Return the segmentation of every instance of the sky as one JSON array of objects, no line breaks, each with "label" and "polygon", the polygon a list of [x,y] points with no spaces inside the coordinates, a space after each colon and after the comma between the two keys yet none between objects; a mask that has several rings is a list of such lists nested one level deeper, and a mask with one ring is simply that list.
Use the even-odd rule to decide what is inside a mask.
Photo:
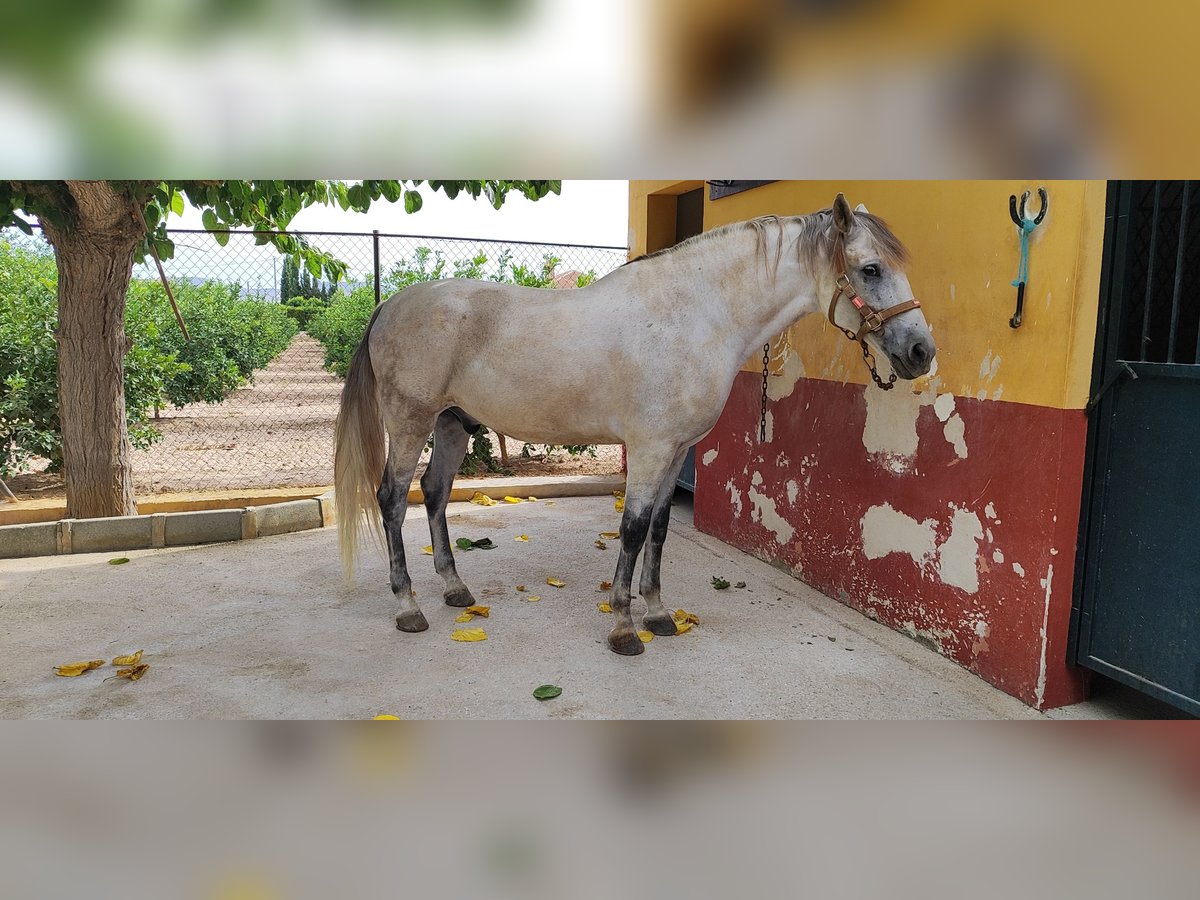
[{"label": "sky", "polygon": [[[510,193],[500,211],[493,208],[485,198],[475,200],[464,194],[452,200],[422,184],[423,207],[416,214],[405,214],[402,201],[393,205],[381,198],[364,214],[344,211],[337,207],[314,206],[301,211],[293,220],[289,230],[302,232],[321,231],[369,232],[376,229],[383,233],[410,234],[595,245],[627,246],[628,242],[628,181],[563,180],[561,195],[550,195],[534,203],[517,193]],[[188,207],[182,217],[170,217],[167,228],[202,228],[199,211]]]}]

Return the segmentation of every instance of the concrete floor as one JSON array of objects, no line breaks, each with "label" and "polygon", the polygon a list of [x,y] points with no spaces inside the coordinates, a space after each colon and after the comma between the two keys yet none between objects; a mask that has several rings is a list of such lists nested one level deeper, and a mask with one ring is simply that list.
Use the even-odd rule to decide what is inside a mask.
[{"label": "concrete floor", "polygon": [[[457,611],[441,603],[441,583],[420,548],[430,542],[422,508],[412,507],[404,529],[417,595],[431,627],[417,636],[396,631],[384,560],[368,551],[351,587],[341,581],[334,528],[223,545],[129,552],[130,564],[109,566],[110,554],[0,561],[0,715],[7,717],[369,718],[385,712],[406,719],[475,718],[974,718],[1040,718],[1039,714],[926,648],[691,527],[689,505],[679,502],[665,552],[663,579],[665,601],[698,614],[702,623],[688,634],[655,638],[639,658],[618,657],[605,647],[611,616],[598,612],[599,582],[613,578],[617,542],[602,550],[593,545],[598,533],[619,527],[611,497],[489,507],[453,503],[450,510],[451,537],[491,538],[499,549],[458,554],[460,572],[492,616],[472,623],[487,630],[485,643],[452,643]],[[140,682],[107,681],[109,666],[72,679],[53,675],[53,665],[131,652],[143,648],[151,670]],[[540,703],[530,693],[544,682],[562,686],[560,698]],[[748,588],[716,591],[709,584],[713,574]],[[545,584],[548,575],[568,583],[562,590]]]}]

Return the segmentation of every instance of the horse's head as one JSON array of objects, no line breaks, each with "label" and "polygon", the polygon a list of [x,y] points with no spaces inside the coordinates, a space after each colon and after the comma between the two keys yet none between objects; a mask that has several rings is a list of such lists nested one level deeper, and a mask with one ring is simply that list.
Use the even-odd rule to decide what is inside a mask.
[{"label": "horse's head", "polygon": [[843,194],[839,193],[832,208],[832,251],[830,255],[835,285],[828,309],[829,320],[850,337],[886,356],[894,372],[901,378],[914,379],[927,373],[932,365],[936,349],[929,327],[914,296],[904,269],[908,257],[904,247],[882,220],[871,215],[862,204],[852,211]]}]

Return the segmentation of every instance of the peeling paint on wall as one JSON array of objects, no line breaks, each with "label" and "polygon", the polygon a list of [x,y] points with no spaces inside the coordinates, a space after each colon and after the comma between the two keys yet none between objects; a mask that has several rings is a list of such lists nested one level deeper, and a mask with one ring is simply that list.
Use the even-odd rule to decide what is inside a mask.
[{"label": "peeling paint on wall", "polygon": [[936,552],[936,522],[932,519],[918,521],[894,509],[889,503],[869,508],[861,521],[863,551],[868,559],[877,559],[892,553],[906,553],[919,565],[931,560]]},{"label": "peeling paint on wall", "polygon": [[773,442],[774,418],[773,413],[768,409],[765,414],[765,442],[768,443]]},{"label": "peeling paint on wall", "polygon": [[951,416],[944,426],[943,433],[948,443],[952,445],[956,454],[961,459],[965,459],[969,456],[965,440],[965,426],[961,417],[956,414]]},{"label": "peeling paint on wall", "polygon": [[709,466],[718,458],[719,445],[717,447],[709,450],[702,456],[702,465]]},{"label": "peeling paint on wall", "polygon": [[939,421],[946,422],[954,411],[955,405],[955,396],[951,393],[945,393],[938,396],[933,404],[934,411]]},{"label": "peeling paint on wall", "polygon": [[1036,687],[1036,706],[1040,709],[1043,705],[1046,686],[1047,666],[1047,634],[1053,572],[1053,565],[1049,565],[1046,578],[1039,582],[1045,589],[1044,612],[1040,633],[1041,647],[1039,671]]},{"label": "peeling paint on wall", "polygon": [[784,361],[778,376],[768,379],[767,393],[770,400],[777,401],[790,396],[793,392],[798,381],[805,376],[804,366],[799,354],[789,350],[784,357]]},{"label": "peeling paint on wall", "polygon": [[1020,577],[1024,578],[1026,573],[1023,567],[1018,563],[1014,561],[1012,564],[1013,571]]},{"label": "peeling paint on wall", "polygon": [[[753,507],[752,514],[752,519],[759,522],[766,528],[774,533],[779,543],[787,543],[795,534],[795,528],[778,514],[775,501],[757,491],[752,486],[747,493]],[[754,474],[760,479],[757,483],[761,483],[761,476]]]},{"label": "peeling paint on wall", "polygon": [[733,478],[730,478],[726,484],[726,489],[730,492],[731,504],[735,519],[740,518],[743,510],[743,506],[741,493],[735,485]]},{"label": "peeling paint on wall", "polygon": [[786,482],[786,491],[789,505],[795,505],[795,502],[798,495],[798,483],[793,479]]},{"label": "peeling paint on wall", "polygon": [[911,471],[918,446],[917,422],[922,396],[906,390],[887,392],[877,391],[866,391],[867,416],[863,436],[863,443],[869,455],[876,457],[890,471],[899,474]]},{"label": "peeling paint on wall", "polygon": [[983,527],[977,514],[967,510],[952,507],[954,511],[950,535],[940,547],[938,557],[938,573],[944,583],[958,587],[970,593],[978,592],[978,543],[983,535]]}]

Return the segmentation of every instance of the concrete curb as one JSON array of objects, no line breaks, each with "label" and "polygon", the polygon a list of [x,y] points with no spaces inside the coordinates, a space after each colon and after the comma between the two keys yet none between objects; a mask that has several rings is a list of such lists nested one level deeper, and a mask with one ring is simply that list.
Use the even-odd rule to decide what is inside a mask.
[{"label": "concrete curb", "polygon": [[[0,526],[0,559],[96,552],[108,552],[238,541],[336,525],[336,507],[333,489],[314,497],[231,509],[203,509],[173,512],[154,512],[138,516],[86,519],[74,519]],[[572,496],[601,496],[623,488],[624,476],[549,476],[533,479],[487,478],[456,484],[451,491],[451,502],[466,502],[478,491],[498,501],[505,496],[549,498]],[[409,503],[423,503],[421,491],[415,487],[409,491]]]}]

